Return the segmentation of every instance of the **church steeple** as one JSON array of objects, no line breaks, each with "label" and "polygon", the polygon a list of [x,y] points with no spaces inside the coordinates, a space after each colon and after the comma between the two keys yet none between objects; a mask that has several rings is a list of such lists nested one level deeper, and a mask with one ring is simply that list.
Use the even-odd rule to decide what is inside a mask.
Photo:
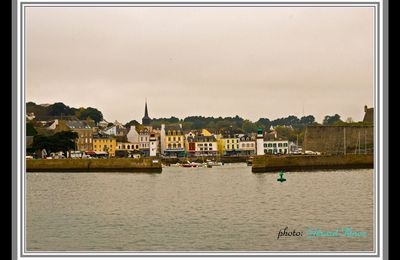
[{"label": "church steeple", "polygon": [[145,102],[145,113],[144,117],[148,117],[148,112],[147,103],[147,99]]},{"label": "church steeple", "polygon": [[145,105],[145,110],[144,117],[142,119],[142,124],[145,126],[149,126],[150,124],[151,119],[148,115],[147,100],[146,98]]}]

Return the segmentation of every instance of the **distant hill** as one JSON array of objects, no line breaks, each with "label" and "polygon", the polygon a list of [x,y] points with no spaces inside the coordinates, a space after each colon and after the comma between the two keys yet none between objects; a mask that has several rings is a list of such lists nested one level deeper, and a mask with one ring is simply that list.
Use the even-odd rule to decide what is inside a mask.
[{"label": "distant hill", "polygon": [[35,113],[35,120],[49,120],[59,118],[75,118],[83,120],[89,118],[93,119],[96,123],[103,120],[103,116],[102,112],[95,108],[90,107],[84,108],[83,107],[79,108],[70,107],[61,102],[57,102],[53,104],[46,104],[42,105],[31,102],[26,102],[26,109],[27,113]]}]

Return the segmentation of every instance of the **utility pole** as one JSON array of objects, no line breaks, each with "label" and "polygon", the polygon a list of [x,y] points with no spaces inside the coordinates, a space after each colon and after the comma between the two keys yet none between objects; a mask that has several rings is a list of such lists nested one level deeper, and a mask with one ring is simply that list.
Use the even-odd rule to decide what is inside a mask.
[{"label": "utility pole", "polygon": [[344,155],[346,155],[346,131],[345,130],[347,129],[343,128],[344,132],[343,130],[344,134],[344,143],[343,141],[344,145]]},{"label": "utility pole", "polygon": [[366,134],[366,130],[365,128],[364,135],[364,146],[365,154],[367,154],[367,148],[366,145],[367,147]]}]

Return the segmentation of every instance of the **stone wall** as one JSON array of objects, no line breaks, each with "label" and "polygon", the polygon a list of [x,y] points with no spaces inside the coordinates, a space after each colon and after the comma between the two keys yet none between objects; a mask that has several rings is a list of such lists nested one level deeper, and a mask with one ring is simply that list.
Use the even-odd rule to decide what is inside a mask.
[{"label": "stone wall", "polygon": [[335,155],[317,156],[313,155],[309,156],[308,155],[294,156],[286,155],[288,156],[256,156],[253,160],[252,172],[256,173],[285,171],[307,171],[316,170],[339,169],[364,169],[362,168],[370,169],[374,167],[373,158],[373,154],[348,154],[346,155]]},{"label": "stone wall", "polygon": [[316,151],[327,154],[344,154],[344,138],[346,141],[346,153],[349,154],[359,153],[358,147],[360,147],[360,153],[373,153],[373,126],[307,126],[305,133],[303,147],[303,151],[309,150],[312,151]]}]

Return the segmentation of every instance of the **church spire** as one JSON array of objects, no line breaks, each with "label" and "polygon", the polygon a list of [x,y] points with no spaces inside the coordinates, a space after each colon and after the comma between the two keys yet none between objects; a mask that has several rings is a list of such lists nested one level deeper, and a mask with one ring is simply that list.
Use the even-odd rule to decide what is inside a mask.
[{"label": "church spire", "polygon": [[145,104],[145,113],[143,118],[142,119],[142,124],[145,126],[149,126],[150,124],[151,119],[148,115],[147,100],[147,99],[146,97]]},{"label": "church spire", "polygon": [[148,117],[148,112],[147,103],[147,99],[146,97],[145,104],[145,113],[144,117]]}]

